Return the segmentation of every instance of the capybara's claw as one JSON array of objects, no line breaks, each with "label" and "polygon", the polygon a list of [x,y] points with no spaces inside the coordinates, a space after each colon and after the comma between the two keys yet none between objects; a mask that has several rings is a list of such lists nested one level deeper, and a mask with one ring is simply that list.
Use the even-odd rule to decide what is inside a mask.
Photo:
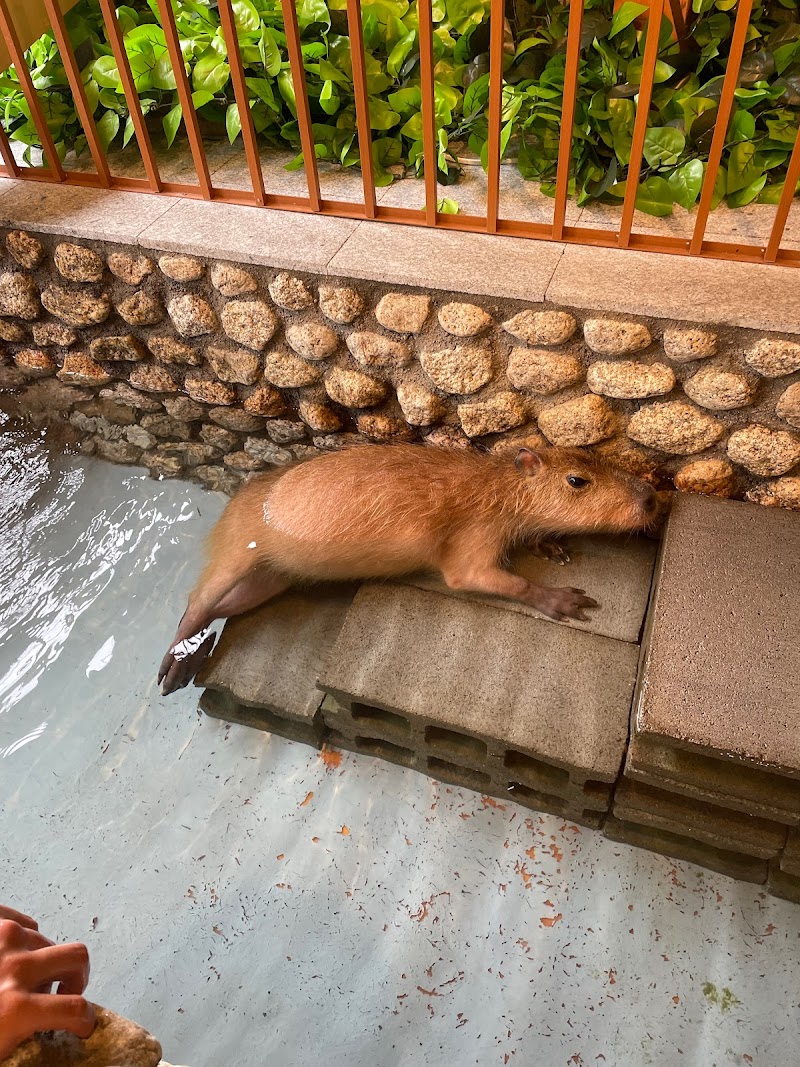
[{"label": "capybara's claw", "polygon": [[178,690],[185,687],[190,683],[213,648],[217,634],[204,631],[174,645],[165,656],[159,669],[158,680],[163,697]]},{"label": "capybara's claw", "polygon": [[563,621],[568,618],[589,622],[589,618],[583,609],[600,607],[598,603],[593,599],[585,595],[584,590],[570,587],[537,587],[530,599],[531,604],[544,615],[557,621]]},{"label": "capybara's claw", "polygon": [[545,559],[563,566],[570,562],[571,558],[567,549],[557,541],[553,540],[544,540],[535,543],[531,548],[532,554],[538,558]]}]

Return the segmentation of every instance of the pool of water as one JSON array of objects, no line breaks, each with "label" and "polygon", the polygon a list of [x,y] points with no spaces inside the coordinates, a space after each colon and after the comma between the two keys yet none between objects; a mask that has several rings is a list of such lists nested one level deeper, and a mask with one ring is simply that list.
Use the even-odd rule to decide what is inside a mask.
[{"label": "pool of water", "polygon": [[91,998],[142,1023],[161,1039],[166,1059],[193,1067],[276,1067],[475,1064],[570,1065],[767,1065],[795,1063],[800,1015],[800,909],[721,876],[605,840],[594,832],[433,782],[424,776],[365,757],[322,758],[310,748],[198,715],[196,689],[161,699],[154,676],[199,567],[201,542],[226,499],[178,481],[155,482],[137,471],[63,453],[40,433],[0,415],[0,900],[34,914],[50,937],[83,940],[91,949]]}]

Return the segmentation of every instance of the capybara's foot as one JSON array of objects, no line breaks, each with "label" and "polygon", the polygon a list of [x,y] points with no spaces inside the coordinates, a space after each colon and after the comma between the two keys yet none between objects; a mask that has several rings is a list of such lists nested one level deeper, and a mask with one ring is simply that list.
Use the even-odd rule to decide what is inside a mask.
[{"label": "capybara's foot", "polygon": [[553,540],[544,540],[534,543],[531,547],[532,554],[538,558],[545,559],[563,566],[570,562],[571,558],[567,549],[560,542]]},{"label": "capybara's foot", "polygon": [[168,695],[179,689],[184,688],[194,677],[213,648],[217,634],[203,630],[198,634],[178,642],[172,646],[162,661],[158,675],[162,695]]},{"label": "capybara's foot", "polygon": [[556,621],[562,621],[568,618],[589,622],[589,618],[583,609],[600,607],[598,603],[593,599],[585,595],[585,590],[568,587],[544,587],[531,585],[530,590],[524,599],[529,604],[548,617]]}]

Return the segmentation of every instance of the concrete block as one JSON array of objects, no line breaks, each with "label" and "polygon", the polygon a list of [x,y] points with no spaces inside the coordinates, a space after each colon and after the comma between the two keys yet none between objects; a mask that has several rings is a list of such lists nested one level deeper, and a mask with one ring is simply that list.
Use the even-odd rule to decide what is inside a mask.
[{"label": "concrete block", "polygon": [[263,707],[251,707],[241,703],[228,693],[206,689],[200,697],[198,707],[208,716],[274,734],[318,748],[324,743],[324,730],[320,716],[313,714],[303,718],[286,715],[282,715]]},{"label": "concrete block", "polygon": [[800,905],[800,876],[790,874],[782,870],[777,861],[771,861],[769,868],[769,874],[767,884],[767,888],[772,895]]},{"label": "concrete block", "polygon": [[714,805],[689,800],[673,793],[624,779],[616,789],[613,808],[614,816],[620,820],[634,822],[680,834],[716,848],[765,859],[773,858],[781,852],[786,840],[787,828],[779,824]]},{"label": "concrete block", "polygon": [[387,583],[361,586],[318,684],[359,719],[371,719],[370,734],[449,763],[485,772],[538,790],[547,774],[581,787],[586,782],[613,782],[619,773],[627,738],[630,700],[635,679],[638,650],[635,645],[581,632],[497,608],[413,587]]},{"label": "concrete block", "polygon": [[[509,568],[529,579],[542,585],[568,585],[584,589],[600,604],[600,608],[589,612],[590,621],[569,620],[562,625],[626,642],[638,643],[648,602],[657,550],[657,543],[646,538],[623,538],[599,537],[569,538],[564,544],[571,556],[570,563],[563,567],[535,556],[530,551],[519,551],[511,557]],[[473,602],[485,604],[537,618],[544,618],[531,607],[511,600],[472,593],[457,593],[448,589],[439,577],[416,576],[408,581],[419,588],[432,590]]]},{"label": "concrete block", "polygon": [[[311,725],[323,697],[316,686],[316,679],[343,623],[354,592],[351,586],[327,586],[318,590],[291,590],[260,608],[226,623],[216,649],[197,676],[196,684],[230,697],[236,704],[249,708],[265,709],[283,719],[291,719],[305,726]],[[220,708],[219,702],[212,702],[213,707]],[[269,724],[261,728],[272,729]]]},{"label": "concrete block", "polygon": [[711,847],[687,837],[653,827],[621,820],[611,816],[605,820],[604,833],[608,839],[659,853],[674,859],[690,862],[735,879],[762,885],[767,881],[768,864],[765,860]]},{"label": "concrete block", "polygon": [[645,654],[635,706],[635,726],[638,733],[659,737],[668,744],[735,761],[760,766],[782,775],[800,778],[800,732],[797,727],[800,656],[797,607],[800,597],[800,524],[791,512],[690,494],[678,494],[665,529],[644,639]]},{"label": "concrete block", "polygon": [[796,829],[789,832],[784,850],[780,857],[779,867],[784,873],[800,880],[800,832]]},{"label": "concrete block", "polygon": [[734,763],[698,753],[672,747],[655,737],[635,734],[630,741],[625,768],[625,777],[680,794],[686,797],[754,815],[791,826],[800,823],[800,790],[794,781],[748,765]]}]

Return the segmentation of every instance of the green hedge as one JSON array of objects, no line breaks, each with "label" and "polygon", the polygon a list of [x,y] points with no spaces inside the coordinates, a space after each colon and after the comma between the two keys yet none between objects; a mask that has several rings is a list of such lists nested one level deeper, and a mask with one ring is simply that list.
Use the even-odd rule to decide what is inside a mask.
[{"label": "green hedge", "polygon": [[[668,216],[676,203],[690,209],[698,198],[711,140],[732,32],[736,0],[694,0],[695,15],[686,41],[673,42],[670,23],[664,18],[637,202],[641,211]],[[800,120],[800,17],[796,0],[772,0],[754,5],[734,112],[715,189],[715,205],[724,199],[731,207],[778,200]],[[640,27],[646,6],[627,0],[615,14],[612,0],[587,0],[584,13],[579,87],[574,128],[571,192],[580,202],[623,197],[646,34]],[[507,0],[501,145],[525,179],[536,180],[551,195],[556,170],[569,7],[554,0]],[[361,0],[377,184],[390,184],[401,163],[419,176],[423,169],[417,0]],[[454,145],[468,144],[486,165],[489,23],[489,0],[433,0],[439,181],[454,184],[461,173]],[[296,0],[317,157],[349,168],[359,164],[351,59],[344,0]],[[300,140],[279,0],[234,0],[233,4],[255,128],[262,141],[299,150]],[[206,130],[225,132],[233,143],[242,133],[217,6],[201,0],[173,0],[183,53],[191,79],[194,103]],[[170,145],[181,130],[181,110],[155,1],[117,8],[142,108],[152,120],[159,120]],[[66,18],[104,145],[126,145],[134,133],[96,0],[83,0]],[[27,53],[58,153],[87,151],[56,45],[45,35]],[[6,131],[31,150],[39,141],[12,69],[0,78]],[[300,154],[290,166],[302,166]]]}]

